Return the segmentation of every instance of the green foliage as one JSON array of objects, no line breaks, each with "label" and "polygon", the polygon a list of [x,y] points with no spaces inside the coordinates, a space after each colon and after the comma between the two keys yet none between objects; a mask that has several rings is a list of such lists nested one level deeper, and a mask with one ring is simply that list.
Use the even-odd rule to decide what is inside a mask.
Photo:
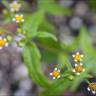
[{"label": "green foliage", "polygon": [[38,5],[38,9],[43,10],[47,13],[49,13],[53,15],[66,15],[70,14],[71,10],[70,12],[70,9],[63,7],[57,4],[55,0],[39,0]]},{"label": "green foliage", "polygon": [[41,72],[40,58],[41,57],[39,52],[38,49],[34,43],[30,42],[29,41],[28,45],[24,46],[24,52],[23,53],[24,61],[27,67],[29,72],[29,76],[31,77],[33,81],[37,83],[39,85],[46,88],[47,87],[49,86],[48,80],[46,80],[46,79],[42,71]]},{"label": "green foliage", "polygon": [[28,37],[32,37],[36,34],[38,33],[36,33],[37,31],[37,30],[41,23],[44,17],[44,12],[43,11],[39,11],[35,13],[30,15],[29,13],[29,15],[25,14],[25,22],[23,26],[23,30],[28,34]]},{"label": "green foliage", "polygon": [[[46,20],[45,15],[47,13],[51,14],[52,15],[69,15],[71,11],[70,10],[70,9],[62,7],[55,2],[55,0],[39,0],[38,4],[38,8],[39,8],[36,12],[32,14],[30,13],[24,13],[24,17],[25,21],[22,27],[22,31],[25,32],[24,44],[23,48],[24,48],[22,55],[23,59],[25,64],[28,69],[29,75],[33,82],[34,82],[43,89],[40,93],[41,96],[55,96],[59,95],[68,89],[74,91],[78,86],[84,79],[89,77],[89,72],[92,72],[92,76],[96,74],[96,66],[95,62],[96,58],[96,52],[92,45],[92,43],[85,26],[82,27],[80,31],[79,37],[75,38],[74,39],[70,45],[67,45],[58,41],[56,37],[51,33],[54,31],[55,31],[55,27],[49,22]],[[69,60],[71,56],[69,55],[72,55],[68,53],[75,51],[73,50],[80,49],[84,52],[85,58],[83,61],[86,71],[79,76],[75,76],[72,72],[72,66]],[[49,80],[42,70],[42,61],[53,63],[54,61],[58,63],[57,66],[58,68],[62,69],[62,73],[60,74],[63,74],[60,79],[52,81]],[[3,1],[3,5],[4,3],[8,9],[8,5],[7,2]],[[0,34],[2,31],[6,31],[4,29],[0,28]],[[43,52],[40,50],[38,49],[41,48],[42,48]],[[69,78],[73,77],[73,80]],[[13,17],[13,14],[9,15],[11,16],[12,15]],[[35,37],[35,41],[34,39]]]},{"label": "green foliage", "polygon": [[89,5],[92,10],[95,11],[96,11],[96,1],[94,0],[88,0]]}]

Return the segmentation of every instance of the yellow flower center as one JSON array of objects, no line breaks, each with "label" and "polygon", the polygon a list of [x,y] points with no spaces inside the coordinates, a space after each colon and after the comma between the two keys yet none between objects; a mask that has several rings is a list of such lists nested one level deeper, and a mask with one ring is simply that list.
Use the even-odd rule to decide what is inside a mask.
[{"label": "yellow flower center", "polygon": [[18,4],[13,4],[12,7],[13,8],[16,10],[18,8]]},{"label": "yellow flower center", "polygon": [[0,47],[4,47],[6,43],[6,41],[2,39],[1,41],[0,39]]},{"label": "yellow flower center", "polygon": [[22,20],[22,16],[16,16],[16,21],[21,21]]},{"label": "yellow flower center", "polygon": [[83,71],[83,67],[81,65],[77,65],[75,68],[76,72],[82,72]]},{"label": "yellow flower center", "polygon": [[81,57],[80,54],[79,54],[75,56],[75,59],[78,61],[80,61]]},{"label": "yellow flower center", "polygon": [[60,72],[59,72],[56,70],[52,73],[53,77],[58,77],[60,74]]},{"label": "yellow flower center", "polygon": [[96,83],[90,83],[89,86],[90,90],[95,91],[96,91]]}]

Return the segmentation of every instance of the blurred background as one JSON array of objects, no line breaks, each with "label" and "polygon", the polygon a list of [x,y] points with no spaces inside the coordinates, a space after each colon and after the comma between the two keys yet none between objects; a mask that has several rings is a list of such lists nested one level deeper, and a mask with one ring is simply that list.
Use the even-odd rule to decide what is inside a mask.
[{"label": "blurred background", "polygon": [[[44,15],[42,19],[42,23],[40,23],[38,30],[48,31],[49,32],[56,36],[58,40],[57,42],[54,41],[49,38],[45,39],[46,38],[41,38],[37,39],[32,37],[32,41],[35,42],[40,51],[42,57],[40,62],[42,65],[42,71],[49,81],[52,79],[49,75],[49,74],[55,66],[57,66],[62,69],[65,70],[67,61],[66,62],[65,58],[69,59],[69,60],[72,66],[73,62],[71,58],[72,54],[78,51],[85,54],[90,57],[86,57],[84,63],[86,63],[85,66],[89,66],[87,67],[93,66],[87,73],[92,75],[92,78],[86,77],[87,76],[83,77],[83,75],[78,79],[72,81],[69,76],[68,83],[65,79],[65,81],[55,81],[60,83],[57,84],[61,84],[60,86],[54,85],[54,87],[50,87],[46,88],[40,87],[37,83],[32,80],[28,74],[29,70],[25,65],[23,60],[22,57],[22,50],[24,50],[20,47],[16,47],[13,42],[11,46],[2,50],[0,50],[0,96],[48,96],[48,92],[49,92],[49,96],[96,96],[96,95],[92,95],[90,91],[89,93],[87,90],[88,85],[84,80],[85,77],[91,82],[95,82],[96,65],[96,56],[95,52],[96,44],[96,1],[94,0],[16,0],[19,2],[23,5],[22,8],[21,13],[23,13],[25,17],[30,18],[29,22],[30,20],[31,22],[30,14],[33,14],[37,12],[42,9],[44,10]],[[6,29],[7,30],[12,33],[12,36],[14,36],[16,32],[17,25],[10,20],[6,6],[4,2],[2,3],[3,0],[0,0],[0,28]],[[62,84],[62,82],[66,82],[66,84],[70,84],[71,81],[72,83],[71,87],[68,85]],[[4,0],[7,1],[10,5],[10,3],[15,0]],[[68,86],[68,87],[63,90],[64,86]],[[38,14],[38,19],[41,15],[43,14]],[[25,19],[25,22],[27,22],[27,19]],[[35,17],[34,22],[34,24],[36,19]],[[61,74],[65,74],[64,72]],[[54,88],[57,87],[57,89]],[[44,93],[41,92],[44,91]],[[93,69],[94,66],[94,71]]]}]

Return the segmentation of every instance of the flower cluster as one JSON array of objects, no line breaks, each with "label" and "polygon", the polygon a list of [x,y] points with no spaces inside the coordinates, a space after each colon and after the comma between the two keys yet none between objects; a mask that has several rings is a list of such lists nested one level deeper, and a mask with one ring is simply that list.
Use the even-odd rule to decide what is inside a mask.
[{"label": "flower cluster", "polygon": [[96,83],[89,83],[89,85],[87,89],[87,90],[93,92],[91,93],[96,94]]},{"label": "flower cluster", "polygon": [[[10,10],[12,13],[13,14],[14,12],[14,16],[12,20],[18,25],[17,32],[17,36],[15,36],[13,40],[14,40],[16,44],[22,47],[23,45],[24,47],[25,38],[25,34],[22,29],[23,21],[24,23],[24,18],[23,14],[19,14],[21,13],[19,12],[22,6],[21,5],[18,1],[13,1],[10,5]],[[68,77],[72,80],[75,76],[73,74],[74,73],[77,75],[81,75],[79,74],[85,71],[85,67],[84,69],[82,61],[84,56],[85,55],[83,55],[78,52],[75,54],[71,56],[74,58],[74,62],[75,62],[73,70],[70,70],[70,71],[72,74],[71,75],[67,74],[69,75],[64,75],[66,76],[70,76]],[[6,47],[8,47],[9,43],[9,41],[10,37],[9,39],[7,35],[6,37],[1,34],[0,35],[0,50]],[[53,79],[58,79],[62,77],[63,77],[63,75],[61,75],[61,70],[58,68],[56,66],[52,72],[50,72],[50,77],[51,75]],[[87,87],[88,91],[91,91],[94,95],[96,92],[96,83],[89,83],[88,88]]]},{"label": "flower cluster", "polygon": [[15,12],[16,13],[15,17],[14,15],[13,21],[17,22],[15,23],[20,23],[24,22],[23,15],[24,14],[17,14],[19,12],[21,8],[21,3],[20,5],[17,1],[13,1],[10,5],[10,10],[11,12]]},{"label": "flower cluster", "polygon": [[76,54],[72,55],[74,59],[74,60],[76,63],[74,68],[73,71],[75,73],[78,75],[80,75],[80,73],[85,71],[85,67],[84,69],[82,62],[81,64],[82,59],[84,56],[78,52]]},{"label": "flower cluster", "polygon": [[11,42],[13,43],[11,43],[12,45],[15,40],[15,44],[18,45],[22,45],[23,47],[25,40],[24,42],[25,38],[25,35],[23,31],[22,26],[24,24],[22,24],[24,21],[23,14],[19,14],[21,13],[19,12],[21,8],[21,4],[16,0],[17,1],[12,1],[12,3],[10,5],[10,13],[13,18],[14,15],[14,18],[12,19],[17,25],[17,35],[16,36],[12,38],[11,34],[6,34],[6,37],[5,34],[1,34],[3,33],[7,30],[3,30],[0,34],[0,50],[8,46],[10,41]]},{"label": "flower cluster", "polygon": [[[19,45],[25,45],[23,43],[25,42],[23,42],[25,38],[25,35],[22,29],[22,25],[24,25],[22,23],[24,22],[24,18],[23,14],[20,13],[20,10],[22,6],[21,5],[18,1],[13,1],[10,5],[10,11],[14,13],[14,16],[12,20],[13,20],[13,23],[14,21],[17,25],[17,36],[14,37],[13,41],[17,42],[16,43],[15,42],[16,46],[22,47],[20,46]],[[23,44],[21,44],[21,43],[22,43]]]},{"label": "flower cluster", "polygon": [[[80,73],[85,71],[85,68],[84,68],[82,63],[79,61],[82,61],[83,55],[78,52],[76,54],[72,55],[74,59],[75,63],[76,61],[74,69],[72,71],[78,75],[80,75]],[[61,76],[60,73],[60,69],[56,68],[54,68],[53,72],[50,73],[50,75],[54,78],[52,79],[57,79],[61,77],[64,75]],[[71,75],[70,74],[70,76],[71,76]],[[73,76],[72,77],[73,79]]]}]

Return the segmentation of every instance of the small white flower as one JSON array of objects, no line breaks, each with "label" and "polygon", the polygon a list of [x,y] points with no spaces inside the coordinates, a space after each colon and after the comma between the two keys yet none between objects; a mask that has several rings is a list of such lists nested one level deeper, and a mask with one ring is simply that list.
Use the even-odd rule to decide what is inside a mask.
[{"label": "small white flower", "polygon": [[20,15],[18,14],[17,13],[13,19],[13,21],[16,21],[14,22],[19,23],[24,22],[23,15],[21,13]]},{"label": "small white flower", "polygon": [[84,69],[82,65],[84,64],[80,63],[80,65],[75,64],[75,67],[72,71],[78,75],[80,75],[80,73],[85,71],[85,67]]},{"label": "small white flower", "polygon": [[78,62],[83,60],[81,59],[85,56],[83,55],[78,52],[75,54],[71,56],[73,57],[75,62]]},{"label": "small white flower", "polygon": [[17,2],[18,1],[13,1],[10,5],[10,11],[13,12],[18,12],[20,10],[21,6],[22,5]]},{"label": "small white flower", "polygon": [[60,75],[60,69],[54,68],[53,72],[49,74],[54,77],[52,78],[54,79],[62,77]]}]

